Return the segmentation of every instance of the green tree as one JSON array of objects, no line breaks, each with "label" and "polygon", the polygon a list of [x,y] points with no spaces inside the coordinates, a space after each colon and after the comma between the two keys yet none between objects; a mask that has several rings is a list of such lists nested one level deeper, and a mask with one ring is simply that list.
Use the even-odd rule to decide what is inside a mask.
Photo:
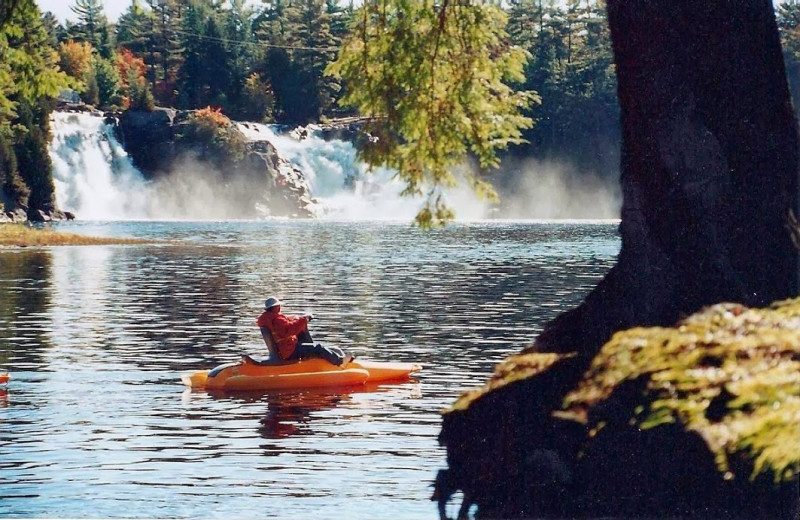
[{"label": "green tree", "polygon": [[38,9],[32,0],[18,0],[15,8],[0,28],[0,56],[4,56],[0,63],[0,135],[9,135],[11,124],[16,115],[16,107],[19,102],[27,102],[34,103],[43,98],[55,97],[60,89],[71,84],[65,74],[57,68],[57,53],[47,45],[48,37],[41,23]]},{"label": "green tree", "polygon": [[533,55],[525,70],[525,80],[521,88],[538,91],[543,103],[527,114],[537,121],[537,125],[523,134],[530,144],[514,151],[528,155],[566,159],[583,167],[603,171],[616,172],[619,110],[616,98],[616,85],[607,20],[602,2],[568,2],[565,9],[560,6],[549,6],[534,0],[519,0],[510,7],[508,31],[513,42],[529,51]]},{"label": "green tree", "polygon": [[98,106],[105,107],[120,106],[122,99],[121,93],[122,89],[122,83],[115,64],[116,56],[111,59],[107,59],[97,56],[94,61],[92,68],[98,90]]},{"label": "green tree", "polygon": [[100,91],[94,67],[91,67],[87,72],[84,83],[85,87],[81,95],[82,102],[92,106],[98,106],[100,102]]},{"label": "green tree", "polygon": [[336,40],[340,41],[347,36],[354,12],[353,1],[351,0],[346,3],[335,0],[325,0],[326,12],[329,18],[330,31]]},{"label": "green tree", "polygon": [[257,43],[261,49],[265,49],[263,55],[256,58],[258,64],[256,69],[267,83],[271,84],[274,94],[274,116],[277,120],[286,122],[292,118],[286,114],[291,114],[292,90],[300,82],[296,80],[289,47],[292,28],[290,22],[290,16],[294,14],[295,9],[290,1],[284,0],[265,1],[266,7],[256,18],[253,25]]},{"label": "green tree", "polygon": [[[227,103],[227,95],[231,79],[230,65],[228,60],[229,56],[220,26],[216,16],[211,16],[206,19],[202,34],[204,39],[203,52],[203,61],[206,65],[201,76],[203,86],[207,88],[206,101],[222,107]],[[214,63],[214,67],[206,66],[210,63]]]},{"label": "green tree", "polygon": [[263,122],[271,120],[273,116],[274,96],[270,85],[263,82],[257,73],[253,73],[245,82],[240,110],[243,119],[258,122]]},{"label": "green tree", "polygon": [[177,0],[147,0],[151,13],[148,19],[150,25],[146,34],[147,42],[147,52],[145,60],[149,68],[150,74],[150,82],[153,86],[153,93],[159,104],[170,105],[174,104],[174,92],[177,81],[177,75],[183,60],[182,50],[180,40],[181,20],[185,9],[184,2]]},{"label": "green tree", "polygon": [[339,85],[332,77],[324,75],[325,68],[335,60],[335,49],[338,43],[331,30],[331,16],[328,11],[328,4],[323,0],[300,0],[287,14],[288,22],[292,28],[286,42],[293,48],[291,52],[293,73],[290,77],[291,80],[283,95],[283,108],[289,121],[295,123],[306,123],[319,120],[321,115],[329,110],[339,89]]},{"label": "green tree", "polygon": [[69,7],[77,17],[77,22],[68,26],[68,36],[76,40],[87,42],[105,57],[109,57],[113,51],[113,41],[111,37],[112,33],[107,18],[104,13],[102,0],[75,0],[75,4]]},{"label": "green tree", "polygon": [[229,108],[229,98],[232,90],[240,93],[241,87],[233,88],[232,56],[236,53],[229,53],[228,40],[223,30],[222,21],[223,16],[209,2],[196,2],[187,8],[183,18],[182,30],[183,62],[178,75],[179,104],[187,108],[197,108],[212,105],[219,108]]},{"label": "green tree", "polygon": [[32,0],[18,0],[10,11],[2,11],[3,19],[0,25],[0,78],[0,184],[13,203],[26,208],[31,200],[35,203],[32,209],[50,209],[54,203],[49,158],[45,148],[49,138],[49,114],[52,99],[57,95],[60,89],[71,84],[70,80],[57,66],[58,54],[48,43],[48,34],[42,23],[39,10]]},{"label": "green tree", "polygon": [[229,69],[229,82],[226,94],[227,104],[227,112],[237,118],[243,115],[242,109],[245,84],[250,76],[254,60],[255,51],[253,29],[253,10],[246,5],[245,0],[230,0],[230,8],[222,11],[221,16],[225,34],[227,57],[226,63]]},{"label": "green tree", "polygon": [[47,34],[47,45],[53,48],[57,48],[59,41],[59,34],[63,29],[58,21],[57,17],[51,12],[45,12],[41,18],[42,24]]},{"label": "green tree", "polygon": [[181,23],[181,43],[183,50],[184,59],[179,70],[177,83],[179,107],[188,108],[196,108],[204,105],[206,96],[204,83],[207,66],[205,55],[205,43],[202,36],[206,19],[211,15],[210,6],[195,1],[187,7]]},{"label": "green tree", "polygon": [[329,73],[341,79],[350,86],[342,101],[357,108],[361,114],[370,118],[369,130],[378,141],[360,152],[360,156],[371,165],[385,165],[398,171],[399,178],[406,182],[405,194],[427,194],[426,203],[415,219],[421,225],[443,224],[454,215],[443,198],[442,189],[458,183],[453,170],[470,154],[477,158],[481,171],[468,176],[468,182],[480,195],[495,196],[494,189],[479,175],[498,164],[497,150],[521,141],[521,130],[533,123],[519,112],[536,100],[532,92],[514,91],[507,82],[522,81],[527,52],[509,44],[505,30],[506,14],[494,5],[460,6],[446,0],[440,3],[405,0],[367,1],[354,18],[353,36],[345,41],[339,59],[327,69]]},{"label": "green tree", "polygon": [[51,137],[49,127],[49,116],[52,109],[49,103],[40,102],[35,104],[24,103],[20,105],[18,122],[26,128],[26,132],[20,134],[15,141],[14,151],[16,155],[20,174],[30,192],[27,204],[31,210],[41,210],[49,213],[56,209],[55,188],[52,176],[52,165],[48,151],[48,145]]},{"label": "green tree", "polygon": [[148,27],[152,25],[150,21],[150,11],[144,9],[138,0],[132,0],[130,5],[126,11],[121,15],[116,24],[116,39],[118,47],[127,49],[139,55],[143,55],[146,51],[148,47]]}]

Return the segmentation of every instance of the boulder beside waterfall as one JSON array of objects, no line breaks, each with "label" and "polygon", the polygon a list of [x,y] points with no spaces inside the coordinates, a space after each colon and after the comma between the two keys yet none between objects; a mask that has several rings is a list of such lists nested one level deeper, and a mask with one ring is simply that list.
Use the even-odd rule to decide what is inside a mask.
[{"label": "boulder beside waterfall", "polygon": [[152,112],[126,111],[118,119],[117,132],[125,149],[135,164],[147,178],[154,179],[179,172],[183,176],[190,177],[194,175],[215,176],[225,193],[220,195],[237,202],[232,218],[256,218],[266,216],[309,218],[314,216],[317,203],[311,196],[309,186],[302,171],[281,157],[269,141],[246,139],[244,154],[240,156],[225,155],[187,137],[185,132],[190,113],[166,108],[159,108]]}]

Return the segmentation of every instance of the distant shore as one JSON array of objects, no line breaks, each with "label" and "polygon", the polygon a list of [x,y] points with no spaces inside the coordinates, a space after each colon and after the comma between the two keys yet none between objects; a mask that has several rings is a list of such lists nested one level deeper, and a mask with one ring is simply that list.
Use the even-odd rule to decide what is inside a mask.
[{"label": "distant shore", "polygon": [[120,238],[94,237],[56,231],[49,229],[36,228],[20,223],[6,223],[0,225],[0,246],[22,247],[35,246],[58,246],[65,245],[69,246],[92,245],[143,244],[151,241],[138,239]]}]

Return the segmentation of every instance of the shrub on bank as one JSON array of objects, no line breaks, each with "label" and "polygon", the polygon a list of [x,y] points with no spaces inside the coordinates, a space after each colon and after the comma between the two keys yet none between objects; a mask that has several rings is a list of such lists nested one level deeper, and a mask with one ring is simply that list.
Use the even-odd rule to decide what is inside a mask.
[{"label": "shrub on bank", "polygon": [[191,113],[179,139],[184,144],[199,149],[201,158],[211,158],[218,161],[231,160],[237,161],[245,155],[246,142],[245,137],[236,127],[231,120],[218,109],[207,107]]}]

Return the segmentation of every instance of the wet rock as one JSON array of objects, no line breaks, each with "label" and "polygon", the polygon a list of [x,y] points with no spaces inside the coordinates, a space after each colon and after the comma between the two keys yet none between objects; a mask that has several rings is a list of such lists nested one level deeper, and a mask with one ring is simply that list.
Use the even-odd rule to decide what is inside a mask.
[{"label": "wet rock", "polygon": [[37,209],[35,210],[30,210],[27,215],[27,219],[32,222],[50,222],[52,219],[49,214],[41,210]]},{"label": "wet rock", "polygon": [[[303,173],[280,156],[274,146],[267,141],[249,141],[244,144],[244,154],[226,154],[224,150],[213,151],[205,143],[193,140],[186,132],[191,112],[181,112],[170,109],[158,109],[153,112],[140,112],[126,111],[119,119],[119,133],[124,146],[134,162],[148,178],[167,176],[190,163],[217,176],[228,199],[237,201],[236,218],[255,218],[267,216],[280,216],[307,218],[314,216],[316,201],[310,196],[308,184]],[[232,132],[241,133],[236,128]]]},{"label": "wet rock", "polygon": [[176,114],[175,109],[163,108],[158,108],[152,112],[127,110],[120,116],[117,128],[120,140],[134,162],[146,176],[152,178],[156,172],[163,170],[171,164],[176,158],[176,151],[174,145],[174,128],[173,124]]}]

